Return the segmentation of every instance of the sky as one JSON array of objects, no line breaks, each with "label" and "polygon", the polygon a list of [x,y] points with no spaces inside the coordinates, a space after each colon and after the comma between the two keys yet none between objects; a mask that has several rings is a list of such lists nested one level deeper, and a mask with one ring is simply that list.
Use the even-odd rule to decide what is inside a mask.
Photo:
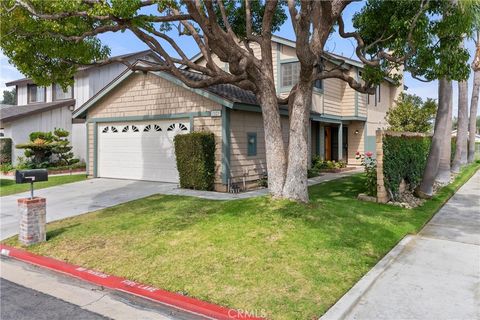
[{"label": "sky", "polygon": [[[118,55],[148,49],[146,45],[135,37],[131,32],[127,31],[124,33],[110,33],[99,36],[102,42],[110,47],[112,55]],[[404,83],[408,88],[407,93],[416,94],[424,99],[428,98],[437,99],[437,81],[426,83],[413,79],[408,73],[404,73]],[[337,33],[334,33],[326,44],[326,50],[351,58],[355,59],[354,48],[354,41],[342,39]],[[0,91],[6,90],[5,83],[17,79],[24,77],[13,65],[9,63],[8,59],[0,50]],[[187,56],[193,56],[199,52],[198,48],[191,37],[185,36],[179,37],[172,31],[171,36],[178,40],[178,44],[183,48]],[[365,2],[354,2],[345,9],[343,15],[347,31],[352,30],[351,19],[354,13],[359,11]],[[294,35],[290,21],[287,21],[275,35],[294,40]],[[458,91],[456,83],[454,81],[453,115],[456,115],[458,102]],[[470,53],[472,61],[475,50],[474,42],[471,40],[467,42],[466,47]],[[470,96],[473,83],[473,72],[469,79],[469,94]]]}]

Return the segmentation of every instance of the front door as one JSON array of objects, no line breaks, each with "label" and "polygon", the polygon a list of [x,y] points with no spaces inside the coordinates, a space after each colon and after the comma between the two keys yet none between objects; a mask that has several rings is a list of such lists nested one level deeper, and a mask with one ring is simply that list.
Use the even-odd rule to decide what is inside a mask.
[{"label": "front door", "polygon": [[332,151],[331,136],[332,128],[330,127],[325,127],[325,138],[324,136],[325,142],[325,160],[332,160]]}]

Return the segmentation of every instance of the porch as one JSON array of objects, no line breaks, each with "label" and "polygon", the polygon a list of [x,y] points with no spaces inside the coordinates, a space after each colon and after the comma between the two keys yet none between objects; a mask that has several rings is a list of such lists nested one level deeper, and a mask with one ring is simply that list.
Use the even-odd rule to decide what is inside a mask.
[{"label": "porch", "polygon": [[343,161],[350,165],[358,165],[361,163],[355,157],[356,151],[364,152],[365,121],[345,121],[329,122],[321,120],[311,120],[310,125],[310,161],[314,156],[319,156],[322,160]]}]

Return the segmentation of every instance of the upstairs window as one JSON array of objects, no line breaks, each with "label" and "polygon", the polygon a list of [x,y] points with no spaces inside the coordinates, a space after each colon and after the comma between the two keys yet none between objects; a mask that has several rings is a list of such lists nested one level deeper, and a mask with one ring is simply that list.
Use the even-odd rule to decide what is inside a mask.
[{"label": "upstairs window", "polygon": [[28,96],[28,103],[34,103],[45,102],[46,92],[46,88],[44,87],[40,87],[36,85],[32,84],[31,84],[27,86]]},{"label": "upstairs window", "polygon": [[315,80],[314,84],[314,88],[318,89],[323,90],[323,80]]},{"label": "upstairs window", "polygon": [[381,85],[378,85],[377,87],[377,91],[378,93],[377,92],[378,103],[382,102],[381,101]]},{"label": "upstairs window", "polygon": [[64,92],[64,90],[61,85],[57,84],[54,84],[53,87],[53,99],[54,101],[61,100],[72,99],[73,97],[73,91],[71,86],[69,86]]},{"label": "upstairs window", "polygon": [[291,87],[296,84],[297,84],[299,78],[300,68],[300,63],[298,62],[293,62],[289,63],[285,63],[281,64],[281,86],[286,88]]}]

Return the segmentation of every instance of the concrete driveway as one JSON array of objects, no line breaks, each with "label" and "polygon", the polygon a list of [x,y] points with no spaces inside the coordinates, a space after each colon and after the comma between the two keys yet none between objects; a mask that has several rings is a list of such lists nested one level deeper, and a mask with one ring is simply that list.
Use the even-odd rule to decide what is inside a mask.
[{"label": "concrete driveway", "polygon": [[[47,199],[47,221],[49,222],[90,212],[109,207],[158,193],[172,194],[177,188],[177,184],[156,182],[123,180],[117,179],[106,179],[98,178],[42,189],[35,191],[35,196],[44,197]],[[29,197],[29,192],[26,192],[3,197],[0,197],[0,239],[2,240],[18,233],[17,198]]]}]

